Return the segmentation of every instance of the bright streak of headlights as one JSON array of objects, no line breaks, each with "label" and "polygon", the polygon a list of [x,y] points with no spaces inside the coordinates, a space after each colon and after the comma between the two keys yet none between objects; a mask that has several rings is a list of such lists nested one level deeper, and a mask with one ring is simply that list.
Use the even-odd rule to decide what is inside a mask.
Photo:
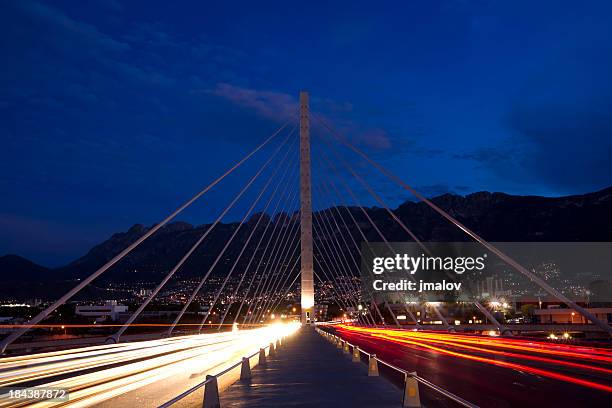
[{"label": "bright streak of headlights", "polygon": [[55,406],[86,407],[114,398],[122,398],[126,394],[138,396],[139,390],[144,389],[161,403],[169,399],[204,380],[206,375],[220,372],[280,338],[292,334],[300,327],[299,323],[278,324],[250,330],[233,330],[229,332],[184,336],[157,340],[98,346],[0,359],[0,387],[13,386],[64,387],[69,388],[70,402],[52,402],[24,403],[0,398],[0,407],[33,405],[37,407]]}]

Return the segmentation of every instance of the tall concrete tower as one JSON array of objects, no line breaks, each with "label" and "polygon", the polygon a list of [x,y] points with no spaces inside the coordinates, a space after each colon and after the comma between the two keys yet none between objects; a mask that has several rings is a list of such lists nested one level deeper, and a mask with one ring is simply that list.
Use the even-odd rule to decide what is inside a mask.
[{"label": "tall concrete tower", "polygon": [[313,266],[312,217],[311,174],[310,136],[309,125],[309,97],[307,92],[303,91],[300,94],[300,199],[301,207],[300,216],[301,238],[301,319],[303,324],[314,322],[314,289]]}]

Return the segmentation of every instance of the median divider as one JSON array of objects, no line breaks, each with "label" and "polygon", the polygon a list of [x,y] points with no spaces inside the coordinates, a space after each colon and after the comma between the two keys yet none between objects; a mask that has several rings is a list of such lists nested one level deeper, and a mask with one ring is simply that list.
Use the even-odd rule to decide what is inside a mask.
[{"label": "median divider", "polygon": [[339,348],[343,348],[344,353],[348,353],[349,348],[352,348],[352,362],[361,362],[361,352],[368,358],[368,376],[379,376],[378,365],[379,362],[389,368],[398,372],[404,376],[404,389],[402,401],[402,407],[418,408],[422,407],[420,400],[419,388],[419,384],[428,388],[439,394],[440,394],[464,407],[471,408],[479,408],[479,407],[417,375],[417,372],[409,372],[378,358],[375,354],[368,353],[338,336],[318,328],[315,330],[326,339]]}]

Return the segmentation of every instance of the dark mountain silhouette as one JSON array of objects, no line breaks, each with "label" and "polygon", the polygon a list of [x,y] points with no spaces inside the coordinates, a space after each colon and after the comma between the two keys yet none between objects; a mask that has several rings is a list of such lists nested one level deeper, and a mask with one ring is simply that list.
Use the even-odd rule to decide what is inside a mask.
[{"label": "dark mountain silhouette", "polygon": [[19,282],[26,281],[49,280],[49,274],[53,272],[47,268],[32,262],[27,259],[17,255],[9,254],[4,256],[0,257],[0,281],[7,282]]},{"label": "dark mountain silhouette", "polygon": [[[479,192],[464,196],[447,194],[433,198],[433,202],[489,241],[612,241],[612,187],[598,192],[562,197],[517,196],[500,193]],[[175,222],[164,227],[93,283],[118,282],[159,282],[206,230],[209,225],[194,226],[183,222]],[[39,266],[17,256],[0,257],[0,281],[14,281],[16,276],[40,284],[46,282],[66,282],[73,285],[75,280],[87,276],[145,233],[149,227],[137,224],[125,232],[115,234],[107,240],[91,249],[86,255],[63,267],[52,270]],[[423,241],[459,241],[468,240],[465,234],[432,210],[425,203],[408,201],[393,211]],[[203,276],[232,233],[239,227],[238,223],[219,223],[176,275],[177,279]],[[263,217],[243,259],[239,263],[236,273],[241,273],[246,266],[261,233],[270,219],[268,215],[256,214],[243,225],[214,271],[213,276],[223,276],[228,272],[259,217]],[[367,208],[367,212],[384,233],[389,241],[406,241],[411,239],[382,208]],[[275,225],[287,234],[282,240],[297,249],[297,214],[282,214],[270,222],[268,235]],[[370,242],[381,241],[359,208],[349,207]],[[361,236],[343,208],[338,208],[344,217],[350,233],[360,242]],[[334,240],[316,221],[315,236]],[[338,218],[340,228],[330,232],[341,242],[340,234],[347,234],[344,225]],[[315,217],[337,215],[336,209],[331,208],[318,213]],[[263,252],[263,245],[254,257],[256,263]],[[6,296],[5,290],[0,289],[0,295]],[[288,216],[288,224],[281,228]]]}]

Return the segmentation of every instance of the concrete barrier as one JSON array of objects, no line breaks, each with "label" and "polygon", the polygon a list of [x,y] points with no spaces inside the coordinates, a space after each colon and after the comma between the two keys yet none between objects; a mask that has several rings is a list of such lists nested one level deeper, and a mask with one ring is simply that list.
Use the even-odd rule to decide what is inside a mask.
[{"label": "concrete barrier", "polygon": [[379,376],[378,363],[377,359],[375,354],[371,354],[369,358],[368,365],[368,376]]},{"label": "concrete barrier", "polygon": [[405,382],[403,402],[402,407],[411,408],[421,408],[420,398],[419,393],[419,386],[418,382],[415,378],[417,374],[415,371],[405,375]]},{"label": "concrete barrier", "polygon": [[251,378],[251,374],[250,361],[248,358],[244,357],[243,356],[242,360],[240,378],[241,381],[249,381]]},{"label": "concrete barrier", "polygon": [[360,362],[360,354],[359,349],[357,346],[353,346],[352,361],[355,362]]},{"label": "concrete barrier", "polygon": [[203,404],[203,408],[220,408],[219,392],[218,387],[217,377],[215,376],[207,375],[205,380],[209,381],[205,386]]}]

